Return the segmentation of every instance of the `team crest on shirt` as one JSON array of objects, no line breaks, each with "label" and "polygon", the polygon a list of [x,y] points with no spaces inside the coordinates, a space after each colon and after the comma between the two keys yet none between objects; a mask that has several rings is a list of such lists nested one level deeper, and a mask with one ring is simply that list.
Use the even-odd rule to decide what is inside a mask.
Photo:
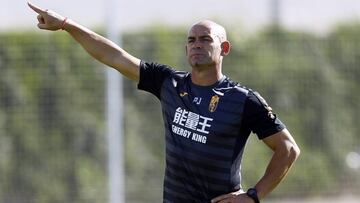
[{"label": "team crest on shirt", "polygon": [[210,113],[211,112],[215,112],[217,108],[219,101],[220,97],[219,99],[219,96],[215,95],[213,96],[212,97],[210,101],[209,108]]}]

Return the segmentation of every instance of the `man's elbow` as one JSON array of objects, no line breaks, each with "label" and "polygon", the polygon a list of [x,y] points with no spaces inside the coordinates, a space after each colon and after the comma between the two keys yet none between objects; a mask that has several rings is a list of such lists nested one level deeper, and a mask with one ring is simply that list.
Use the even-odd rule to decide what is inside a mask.
[{"label": "man's elbow", "polygon": [[292,144],[292,145],[289,150],[289,159],[293,162],[295,162],[298,158],[300,155],[301,151],[299,147],[296,144]]}]

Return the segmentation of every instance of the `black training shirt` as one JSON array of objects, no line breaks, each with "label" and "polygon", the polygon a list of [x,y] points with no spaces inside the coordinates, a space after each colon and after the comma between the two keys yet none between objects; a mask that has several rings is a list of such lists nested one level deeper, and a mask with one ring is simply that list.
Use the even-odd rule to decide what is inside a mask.
[{"label": "black training shirt", "polygon": [[197,203],[208,203],[214,197],[241,189],[240,167],[244,146],[251,132],[256,133],[260,140],[284,129],[285,127],[258,93],[242,86],[225,76],[218,82],[210,86],[199,86],[192,83],[191,76],[188,72],[177,71],[165,65],[154,63],[149,63],[142,61],[140,67],[140,80],[137,88],[153,93],[161,102],[165,128],[166,150],[166,164],[164,184],[163,202],[174,203],[192,202]]}]

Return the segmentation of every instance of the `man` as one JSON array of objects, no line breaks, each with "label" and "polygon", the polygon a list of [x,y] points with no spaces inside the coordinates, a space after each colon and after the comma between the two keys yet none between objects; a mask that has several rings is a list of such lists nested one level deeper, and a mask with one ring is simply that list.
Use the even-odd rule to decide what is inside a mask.
[{"label": "man", "polygon": [[[163,202],[176,203],[192,202],[201,203],[207,202],[228,203],[257,203],[276,187],[286,174],[301,152],[289,132],[260,95],[253,91],[237,84],[222,74],[222,60],[230,51],[230,44],[227,40],[225,29],[214,22],[207,20],[200,21],[192,26],[188,33],[186,48],[187,59],[192,68],[190,73],[177,71],[165,65],[142,61],[126,52],[115,44],[73,21],[62,16],[52,11],[46,10],[29,3],[30,7],[38,14],[38,28],[53,31],[61,29],[66,31],[83,46],[85,50],[95,58],[105,64],[114,68],[127,77],[138,82],[138,88],[154,94],[161,102],[165,126],[166,152],[166,166],[164,184]],[[247,139],[252,130],[274,152],[264,175],[254,186],[245,192],[241,186],[240,167],[243,150]]]}]

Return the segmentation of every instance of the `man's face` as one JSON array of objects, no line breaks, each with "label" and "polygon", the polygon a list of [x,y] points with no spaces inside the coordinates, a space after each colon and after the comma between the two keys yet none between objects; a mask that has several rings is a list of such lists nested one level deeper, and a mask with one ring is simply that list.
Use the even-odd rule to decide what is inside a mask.
[{"label": "man's face", "polygon": [[219,36],[213,31],[212,32],[211,26],[201,25],[194,25],[189,32],[187,40],[186,48],[186,52],[189,64],[193,67],[205,67],[214,66],[217,64],[221,63],[221,50],[222,52],[221,44],[221,40]]}]

